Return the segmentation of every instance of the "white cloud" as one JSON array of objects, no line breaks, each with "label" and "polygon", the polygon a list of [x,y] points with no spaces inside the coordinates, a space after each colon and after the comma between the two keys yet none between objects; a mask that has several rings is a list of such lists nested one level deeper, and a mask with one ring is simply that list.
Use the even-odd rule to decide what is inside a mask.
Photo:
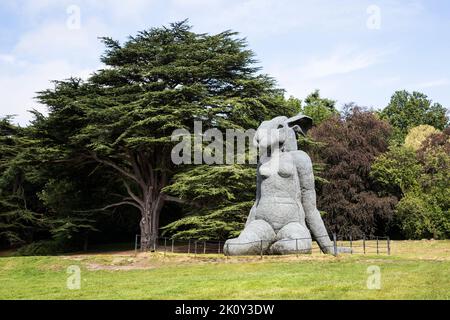
[{"label": "white cloud", "polygon": [[0,108],[0,116],[16,114],[15,122],[25,126],[32,117],[28,110],[36,109],[42,112],[46,111],[45,107],[37,103],[34,99],[36,92],[52,87],[50,80],[57,79],[65,79],[72,75],[84,78],[92,71],[88,70],[81,70],[77,67],[73,66],[62,60],[29,65],[25,68],[21,67],[16,68],[14,75],[0,74],[1,101]]},{"label": "white cloud", "polygon": [[[376,4],[381,10],[382,23],[381,28],[392,30],[417,25],[417,20],[413,19],[424,11],[421,1],[413,0],[408,1],[390,0],[380,0],[375,3],[368,1],[342,0],[338,1],[320,0],[311,1],[301,0],[285,0],[281,1],[271,0],[172,0],[170,4],[169,21],[190,18],[196,27],[213,32],[217,32],[227,28],[239,31],[250,38],[272,37],[277,35],[288,34],[294,31],[304,31],[310,33],[316,33],[320,31],[351,33],[359,32],[370,33],[365,24],[368,18],[367,9],[370,5]],[[296,41],[301,39],[291,39]]]},{"label": "white cloud", "polygon": [[127,0],[126,2],[122,0],[24,0],[20,1],[12,0],[2,0],[2,5],[6,6],[20,14],[20,17],[29,20],[34,23],[40,23],[44,15],[48,13],[52,13],[52,17],[59,17],[63,19],[67,14],[67,8],[71,6],[76,6],[80,8],[82,18],[94,13],[98,18],[99,13],[105,18],[109,18],[118,23],[144,21],[150,11],[154,8],[156,1],[152,0]]},{"label": "white cloud", "polygon": [[401,81],[401,77],[397,76],[384,76],[379,78],[373,79],[372,83],[376,86],[381,87],[397,85]]},{"label": "white cloud", "polygon": [[[130,21],[137,24],[141,24],[153,11],[155,6],[155,1],[151,0],[128,0],[125,2],[122,0],[108,0],[104,1],[98,1],[97,3],[102,5],[102,12],[110,12],[113,18],[122,23],[125,21]],[[94,1],[86,0],[90,3]]]},{"label": "white cloud", "polygon": [[294,0],[279,1],[269,0],[218,0],[214,1],[200,0],[172,0],[169,16],[170,21],[183,19],[188,17],[199,29],[207,27],[209,31],[217,32],[227,28],[236,30],[249,37],[266,37],[289,33],[302,28],[306,30],[311,28],[324,29],[347,28],[365,17],[365,8],[361,9],[359,5],[349,5],[353,2],[347,0],[334,3],[329,1],[319,0],[314,2]]},{"label": "white cloud", "polygon": [[381,59],[387,55],[390,51],[384,50],[360,51],[351,47],[340,48],[327,57],[321,58],[313,58],[298,70],[301,76],[305,78],[320,78],[333,75],[344,74],[367,68],[381,61]]},{"label": "white cloud", "polygon": [[341,47],[334,50],[326,56],[320,58],[312,57],[306,60],[306,62],[295,67],[296,63],[290,59],[281,63],[276,63],[266,68],[268,72],[276,77],[282,85],[286,85],[313,80],[351,73],[356,71],[365,69],[382,62],[386,56],[393,52],[393,49],[377,50],[359,50],[354,47],[350,46],[348,47]]},{"label": "white cloud", "polygon": [[423,89],[441,86],[445,86],[450,85],[450,80],[445,78],[441,78],[443,79],[440,79],[424,82],[418,84],[415,86]]},{"label": "white cloud", "polygon": [[0,107],[0,116],[11,114],[16,114],[15,122],[26,125],[31,118],[29,111],[34,108],[45,112],[45,108],[33,100],[37,92],[52,87],[50,81],[66,79],[72,76],[86,78],[88,74],[97,69],[100,65],[99,58],[102,46],[96,37],[106,30],[105,26],[94,20],[86,20],[80,30],[71,30],[66,26],[65,21],[51,21],[21,35],[16,44],[8,53],[0,53],[0,96],[2,97]]},{"label": "white cloud", "polygon": [[[341,46],[331,51],[329,54],[318,58],[314,56],[313,57],[304,59],[305,63],[298,63],[295,58],[285,60],[266,66],[265,71],[277,79],[279,86],[286,89],[287,95],[292,95],[299,98],[303,98],[316,89],[320,89],[323,96],[332,98],[338,101],[338,105],[354,101],[362,105],[378,107],[384,106],[383,95],[376,92],[373,88],[374,80],[368,81],[368,74],[375,71],[374,66],[381,65],[391,53],[397,51],[391,48],[383,49],[360,49],[355,46]],[[383,90],[390,90],[398,79],[397,77],[384,78],[391,83],[385,83]],[[297,67],[291,67],[297,65]]]},{"label": "white cloud", "polygon": [[68,28],[64,22],[59,23],[55,22],[49,23],[22,35],[12,52],[16,56],[31,58],[34,60],[51,60],[57,58],[63,58],[73,61],[83,61],[90,60],[94,57],[98,58],[98,54],[102,47],[100,42],[97,37],[106,31],[106,27],[94,20],[84,21],[79,30],[72,30]]},{"label": "white cloud", "polygon": [[0,62],[6,63],[9,64],[13,64],[15,62],[15,58],[14,55],[8,54],[0,54]]}]

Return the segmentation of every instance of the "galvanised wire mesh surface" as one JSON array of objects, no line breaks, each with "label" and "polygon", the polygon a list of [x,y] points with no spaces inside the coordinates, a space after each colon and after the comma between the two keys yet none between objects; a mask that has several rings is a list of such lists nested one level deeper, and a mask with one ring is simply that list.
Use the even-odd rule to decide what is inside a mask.
[{"label": "galvanised wire mesh surface", "polygon": [[[141,249],[140,244],[140,235],[136,235],[135,240],[135,251],[146,251],[170,253],[178,253],[199,255],[212,254],[223,254],[225,247],[225,241],[215,240],[183,239],[177,239],[161,237],[155,238],[151,241],[149,249]],[[347,248],[351,250],[350,254],[386,254],[390,255],[390,241],[389,237],[383,236],[365,236],[359,239],[352,239],[352,237],[338,237],[333,235],[332,239],[332,243],[327,249],[336,255],[340,253],[339,248]],[[319,253],[323,252],[316,242],[315,238],[307,237],[309,238],[287,239],[280,240],[277,242],[289,242],[291,247],[290,254],[298,254]],[[230,246],[250,245],[261,248],[257,254],[266,255],[268,246],[274,243],[274,241],[267,241],[261,240],[257,241],[237,244],[230,244]],[[303,240],[308,240],[312,241],[312,245],[311,249],[302,249],[301,246]],[[321,237],[328,237],[327,234]]]}]

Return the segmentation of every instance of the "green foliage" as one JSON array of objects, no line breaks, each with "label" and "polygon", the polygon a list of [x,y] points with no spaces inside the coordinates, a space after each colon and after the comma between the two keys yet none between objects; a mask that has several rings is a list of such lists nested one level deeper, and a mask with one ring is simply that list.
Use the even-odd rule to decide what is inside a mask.
[{"label": "green foliage", "polygon": [[447,116],[447,110],[441,104],[432,102],[425,94],[418,92],[410,93],[406,91],[397,91],[391,98],[390,102],[387,107],[382,110],[380,114],[382,118],[388,120],[390,124],[394,127],[394,141],[401,144],[410,129],[419,125],[429,125],[441,130],[448,125],[449,119]]},{"label": "green foliage", "polygon": [[40,241],[25,245],[16,251],[15,255],[20,256],[48,256],[52,255],[61,254],[70,250],[70,247],[60,242],[53,240],[44,240]]},{"label": "green foliage", "polygon": [[214,206],[219,203],[228,204],[240,197],[254,197],[256,189],[255,180],[256,179],[255,168],[249,165],[218,165],[214,166],[202,165],[199,165],[180,173],[174,177],[174,183],[164,189],[169,193],[177,194],[182,199],[189,199],[202,206]]},{"label": "green foliage", "polygon": [[55,240],[59,242],[68,241],[75,237],[84,235],[90,232],[99,231],[94,227],[96,220],[92,211],[83,212],[79,211],[84,207],[83,203],[88,197],[82,194],[86,191],[80,189],[75,183],[65,180],[61,180],[57,181],[52,179],[45,185],[43,190],[38,195],[40,199],[49,211],[48,223],[51,224],[50,232]]},{"label": "green foliage", "polygon": [[314,125],[319,125],[324,121],[330,118],[339,114],[335,107],[336,101],[329,99],[320,97],[320,90],[316,90],[305,98],[305,104],[303,108],[303,114],[310,116],[313,120]]},{"label": "green foliage", "polygon": [[163,234],[178,239],[219,240],[225,240],[233,237],[237,237],[244,227],[245,221],[254,201],[249,201],[245,202],[236,203],[226,206],[208,210],[194,211],[183,218],[168,225],[163,228],[164,232]]},{"label": "green foliage", "polygon": [[391,146],[387,152],[379,156],[372,165],[370,175],[382,185],[384,192],[393,194],[400,198],[403,194],[412,189],[414,190],[418,188],[418,183],[417,179],[420,175],[423,169],[416,158],[416,154],[413,149],[403,146]]},{"label": "green foliage", "polygon": [[395,132],[393,141],[398,146],[391,147],[389,151],[378,158],[372,168],[371,174],[383,187],[384,191],[392,194],[401,199],[396,208],[397,215],[396,220],[406,238],[445,238],[449,236],[450,207],[449,203],[450,193],[450,142],[448,128],[442,134],[436,128],[441,130],[448,126],[448,119],[445,108],[438,103],[433,103],[424,94],[417,92],[398,91],[392,97],[389,105],[381,112],[381,116],[386,119],[394,126]]},{"label": "green foliage", "polygon": [[450,237],[450,215],[448,209],[446,211],[441,208],[440,204],[435,202],[433,195],[422,193],[418,193],[410,192],[403,197],[396,207],[397,214],[397,218],[406,237],[413,239],[421,239],[425,238],[444,239]]},{"label": "green foliage", "polygon": [[174,177],[174,183],[164,190],[169,193],[190,201],[192,208],[186,217],[164,227],[164,233],[181,239],[197,238],[202,240],[211,239],[226,239],[237,235],[243,227],[254,200],[256,189],[256,172],[254,167],[247,165],[205,166],[195,167],[179,174]]},{"label": "green foliage", "polygon": [[414,239],[429,238],[448,238],[450,234],[450,141],[449,128],[443,132],[431,134],[421,143],[421,147],[417,150],[404,146],[392,146],[389,151],[378,157],[373,166],[371,174],[383,187],[384,192],[389,192],[401,199],[396,208],[396,220],[405,237]]},{"label": "green foliage", "polygon": [[33,232],[33,229],[39,225],[39,217],[36,213],[26,209],[23,199],[12,195],[8,196],[2,195],[0,201],[0,239],[6,242],[10,245],[20,245],[30,240],[30,237]]},{"label": "green foliage", "polygon": [[34,232],[42,226],[41,216],[34,210],[35,198],[34,194],[35,188],[34,184],[30,181],[33,177],[34,170],[26,166],[25,155],[27,149],[31,149],[33,145],[33,141],[27,137],[27,130],[14,125],[11,122],[12,117],[7,117],[0,120],[0,244],[16,245],[20,245],[33,239]]}]

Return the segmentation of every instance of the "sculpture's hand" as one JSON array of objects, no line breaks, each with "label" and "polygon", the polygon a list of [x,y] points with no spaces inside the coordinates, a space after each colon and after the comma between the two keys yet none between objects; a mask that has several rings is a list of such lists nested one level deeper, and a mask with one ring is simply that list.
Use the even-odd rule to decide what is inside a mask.
[{"label": "sculpture's hand", "polygon": [[337,252],[335,252],[333,243],[330,240],[330,244],[332,245],[328,246],[325,250],[321,250],[325,253],[328,254],[335,254],[348,253],[352,253],[352,249],[348,247],[343,247],[339,246],[335,249],[337,249]]},{"label": "sculpture's hand", "polygon": [[341,253],[352,253],[352,249],[348,247],[337,247],[338,254]]}]

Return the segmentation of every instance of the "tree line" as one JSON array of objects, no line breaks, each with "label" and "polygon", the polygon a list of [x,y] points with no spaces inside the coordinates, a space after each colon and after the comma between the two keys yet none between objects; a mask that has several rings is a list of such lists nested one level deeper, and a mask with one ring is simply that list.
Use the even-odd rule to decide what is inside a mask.
[{"label": "tree line", "polygon": [[317,201],[328,229],[341,235],[386,234],[400,238],[448,238],[450,231],[449,198],[450,134],[446,109],[422,93],[401,91],[394,93],[388,106],[378,112],[349,103],[339,112],[334,100],[321,97],[318,89],[302,101],[293,97],[287,99],[272,77],[261,73],[254,54],[236,32],[226,31],[215,35],[194,33],[187,21],[140,32],[122,44],[110,38],[102,38],[106,48],[101,58],[105,68],[96,71],[86,80],[74,78],[54,82],[53,88],[37,93],[37,100],[48,107],[46,116],[33,109],[34,118],[27,127],[15,126],[12,115],[0,119],[0,246],[19,247],[22,254],[49,253],[84,248],[90,243],[128,241],[138,232],[141,236],[141,247],[149,247],[153,239],[161,235],[181,239],[225,239],[236,236],[242,229],[254,199],[256,168],[251,165],[173,165],[170,156],[174,143],[171,139],[172,131],[182,128],[192,132],[194,121],[202,121],[203,129],[254,129],[263,121],[279,115],[291,116],[301,112],[313,118],[315,125],[308,136],[299,140],[300,147],[312,156],[316,177]]}]

